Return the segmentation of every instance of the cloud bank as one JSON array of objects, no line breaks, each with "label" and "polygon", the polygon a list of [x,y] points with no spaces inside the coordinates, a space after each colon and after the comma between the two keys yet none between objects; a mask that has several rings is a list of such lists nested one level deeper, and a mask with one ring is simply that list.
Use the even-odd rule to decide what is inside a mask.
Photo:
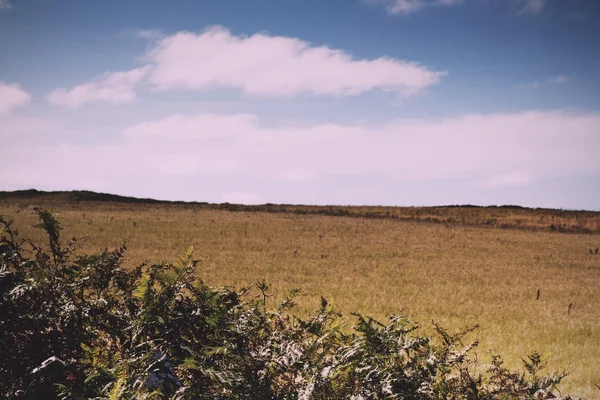
[{"label": "cloud bank", "polygon": [[[401,120],[378,126],[324,124],[304,126],[280,126],[276,128],[261,126],[259,118],[248,114],[218,115],[209,114],[179,115],[160,120],[143,122],[127,128],[122,133],[133,143],[143,139],[146,146],[168,146],[171,138],[185,139],[186,149],[209,149],[212,156],[235,159],[243,170],[282,181],[302,182],[324,175],[337,175],[350,174],[387,176],[399,180],[456,179],[472,179],[484,186],[494,186],[529,183],[536,177],[549,177],[600,171],[600,160],[593,149],[600,148],[600,137],[597,133],[600,118],[598,114],[579,115],[560,112],[527,112],[515,114],[470,115],[433,121],[421,120]],[[151,143],[148,138],[162,139]]]},{"label": "cloud bank", "polygon": [[[600,158],[596,156],[600,143],[600,114],[574,114],[559,112],[526,112],[514,114],[471,115],[437,120],[400,120],[380,125],[358,124],[343,125],[333,124],[300,125],[294,124],[271,127],[262,123],[257,115],[245,114],[182,114],[160,119],[141,122],[122,129],[120,140],[110,145],[51,144],[44,146],[22,137],[22,131],[6,132],[7,155],[0,169],[10,167],[10,171],[0,170],[0,185],[7,186],[6,178],[18,176],[21,187],[35,186],[38,182],[55,183],[59,176],[68,176],[71,182],[85,181],[112,182],[119,193],[126,189],[117,187],[120,177],[125,176],[138,180],[155,182],[160,187],[174,176],[192,176],[195,182],[201,182],[207,176],[224,176],[239,183],[250,178],[261,179],[270,191],[282,183],[301,184],[322,179],[349,176],[360,176],[373,181],[381,177],[394,181],[466,180],[481,188],[529,185],[541,179],[599,174]],[[241,191],[232,186],[228,192]],[[36,177],[26,171],[37,171]]]}]

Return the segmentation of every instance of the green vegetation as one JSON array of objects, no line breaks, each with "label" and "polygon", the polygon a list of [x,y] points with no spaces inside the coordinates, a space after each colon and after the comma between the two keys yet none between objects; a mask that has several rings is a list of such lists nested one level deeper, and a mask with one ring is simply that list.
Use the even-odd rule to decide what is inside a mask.
[{"label": "green vegetation", "polygon": [[[508,369],[521,369],[523,355],[538,351],[548,359],[551,369],[572,371],[561,383],[562,392],[593,399],[600,395],[600,331],[600,256],[594,253],[600,245],[600,236],[596,234],[600,213],[553,210],[533,210],[510,207],[384,208],[357,207],[245,206],[152,202],[84,192],[43,194],[38,191],[16,194],[0,194],[0,214],[14,219],[23,236],[32,238],[36,243],[47,242],[47,236],[33,226],[39,223],[33,208],[37,206],[53,210],[64,228],[62,236],[84,238],[76,246],[77,255],[100,252],[127,244],[128,250],[123,256],[124,270],[132,271],[143,262],[172,262],[191,245],[195,246],[198,259],[197,274],[210,287],[230,287],[233,292],[262,279],[271,284],[267,306],[273,308],[284,302],[292,289],[301,288],[294,313],[306,320],[321,307],[321,295],[341,313],[342,333],[349,335],[355,322],[350,313],[357,312],[384,321],[391,314],[401,314],[421,322],[420,336],[437,336],[432,320],[452,331],[478,323],[481,328],[467,335],[465,343],[479,339],[477,354],[481,363],[492,363],[490,353],[502,354]],[[417,220],[392,217],[372,217],[376,209],[400,216],[410,212],[424,217]],[[338,209],[356,210],[353,216],[336,213]],[[494,218],[498,219],[496,224],[470,223]],[[587,227],[588,231],[567,228],[571,226]],[[465,220],[455,217],[465,212]]]},{"label": "green vegetation", "polygon": [[123,399],[322,399],[355,398],[466,399],[557,399],[557,386],[566,374],[543,374],[544,362],[538,353],[531,354],[524,362],[526,373],[516,373],[505,368],[500,356],[493,356],[491,365],[482,365],[471,353],[477,342],[463,344],[464,336],[475,328],[453,335],[435,324],[437,340],[418,335],[416,324],[406,317],[393,315],[385,324],[358,314],[354,333],[346,334],[340,328],[338,315],[323,297],[319,309],[307,318],[301,319],[288,312],[294,305],[293,293],[273,312],[266,307],[269,286],[263,282],[242,290],[212,289],[195,276],[198,260],[192,260],[192,248],[174,264],[142,265],[128,271],[120,267],[125,248],[89,255],[76,255],[76,239],[63,248],[60,238],[60,225],[48,211],[36,210],[49,242],[49,251],[29,240],[21,239],[9,221],[1,219],[2,235],[0,242],[0,309],[2,332],[0,339],[0,393],[4,398]]}]

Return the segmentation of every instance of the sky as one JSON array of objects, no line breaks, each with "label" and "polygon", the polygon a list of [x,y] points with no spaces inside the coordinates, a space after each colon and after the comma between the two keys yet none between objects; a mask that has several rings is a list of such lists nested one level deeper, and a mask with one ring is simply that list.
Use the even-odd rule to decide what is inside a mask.
[{"label": "sky", "polygon": [[182,0],[169,2],[149,0],[0,0],[0,190],[87,190],[158,199],[259,204],[263,203],[414,206],[467,204],[600,210],[600,1],[594,0]]}]

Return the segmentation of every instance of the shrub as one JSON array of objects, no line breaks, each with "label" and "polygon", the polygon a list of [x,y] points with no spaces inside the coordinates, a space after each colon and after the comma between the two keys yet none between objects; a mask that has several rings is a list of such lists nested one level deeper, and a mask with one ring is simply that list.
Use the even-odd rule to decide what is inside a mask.
[{"label": "shrub", "polygon": [[142,265],[134,269],[123,269],[122,264],[125,247],[90,255],[75,252],[75,238],[64,247],[60,239],[60,225],[48,211],[36,210],[49,239],[48,247],[21,238],[10,222],[0,218],[0,332],[0,396],[9,399],[59,398],[64,399],[366,399],[377,398],[430,399],[557,399],[557,386],[566,374],[542,374],[545,363],[537,352],[527,357],[523,374],[505,369],[500,356],[493,356],[491,365],[480,365],[472,353],[478,342],[463,344],[464,336],[476,327],[453,335],[436,325],[437,337],[419,336],[417,324],[402,315],[392,316],[386,324],[355,313],[356,325],[352,333],[344,332],[339,314],[323,298],[321,307],[305,320],[292,315],[295,291],[276,309],[267,309],[268,284],[260,282],[238,291],[227,288],[211,288],[198,279],[191,249],[174,264]]}]

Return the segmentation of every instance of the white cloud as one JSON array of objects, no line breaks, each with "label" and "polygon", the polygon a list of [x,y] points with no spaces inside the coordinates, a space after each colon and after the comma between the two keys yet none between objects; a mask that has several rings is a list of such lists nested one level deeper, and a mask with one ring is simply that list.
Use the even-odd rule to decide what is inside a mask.
[{"label": "white cloud", "polygon": [[255,130],[258,120],[256,116],[249,114],[223,115],[213,114],[185,115],[179,114],[157,121],[143,122],[132,126],[125,129],[124,136],[132,138],[169,138],[173,139],[178,138],[222,138],[240,135],[246,132]]},{"label": "white cloud", "polygon": [[[211,27],[199,34],[182,32],[166,37],[155,31],[137,31],[137,35],[156,40],[146,57],[148,65],[123,72],[106,73],[89,82],[68,89],[60,88],[50,93],[48,99],[51,104],[75,108],[92,101],[105,101],[115,104],[130,102],[136,98],[135,88],[143,81],[148,81],[156,90],[184,89],[188,90],[237,89],[249,95],[276,97],[290,97],[306,94],[317,96],[350,96],[373,90],[382,90],[411,95],[439,82],[446,72],[434,71],[417,63],[385,57],[370,60],[354,58],[342,50],[321,46],[316,46],[297,38],[270,35],[262,33],[249,36],[235,36],[223,27]],[[451,0],[437,0],[445,3]]]},{"label": "white cloud", "polygon": [[475,183],[475,187],[476,186],[487,188],[495,188],[515,186],[526,186],[534,181],[534,177],[531,173],[523,171],[518,171],[516,172],[508,173],[492,176],[485,179],[481,181]]},{"label": "white cloud", "polygon": [[10,84],[0,81],[0,115],[5,115],[11,112],[15,108],[23,106],[27,104],[31,101],[31,97],[28,93],[21,89],[20,84]]},{"label": "white cloud", "polygon": [[136,97],[135,88],[140,82],[149,72],[149,67],[147,66],[121,72],[105,73],[90,82],[76,86],[71,89],[65,89],[63,88],[52,91],[48,96],[48,101],[54,105],[76,108],[86,103],[96,101],[105,101],[114,104],[119,104],[133,101]]},{"label": "white cloud", "polygon": [[543,9],[545,4],[545,0],[524,0],[525,4],[522,10],[521,9],[521,13],[526,14],[539,14]]},{"label": "white cloud", "polygon": [[377,1],[385,3],[385,6],[388,13],[394,15],[401,14],[408,15],[420,11],[426,8],[436,7],[453,6],[464,3],[464,0],[382,0]]},{"label": "white cloud", "polygon": [[0,0],[0,10],[3,9],[9,9],[13,7],[11,3],[7,0]]},{"label": "white cloud", "polygon": [[253,193],[239,192],[234,192],[226,194],[222,197],[222,202],[236,204],[244,204],[248,205],[264,203],[262,197],[258,195]]},{"label": "white cloud", "polygon": [[154,66],[148,80],[160,90],[177,89],[203,90],[213,88],[235,88],[252,95],[289,97],[304,94],[331,96],[354,95],[376,89],[412,94],[438,82],[444,73],[434,71],[415,63],[384,57],[371,60],[354,58],[346,52],[324,46],[316,46],[297,38],[259,34],[248,36],[235,36],[223,27],[212,27],[200,34],[181,32],[160,40],[147,57]]}]

